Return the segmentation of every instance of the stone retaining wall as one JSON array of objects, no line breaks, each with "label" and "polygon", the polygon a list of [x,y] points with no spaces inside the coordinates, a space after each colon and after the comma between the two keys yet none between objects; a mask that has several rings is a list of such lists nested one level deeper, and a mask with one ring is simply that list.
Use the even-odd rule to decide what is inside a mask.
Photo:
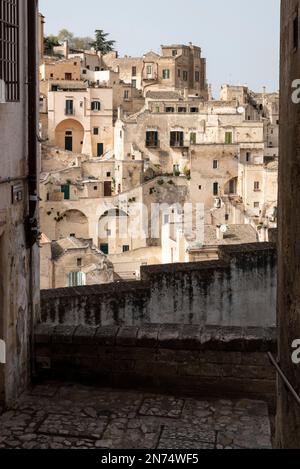
[{"label": "stone retaining wall", "polygon": [[35,337],[35,352],[37,377],[41,379],[57,379],[93,382],[102,386],[123,388],[145,388],[149,390],[195,396],[262,399],[274,404],[275,395],[275,373],[267,357],[268,350],[276,353],[276,330],[271,328],[228,328],[173,325],[148,325],[140,327],[119,327],[57,326],[42,324],[37,327]]}]

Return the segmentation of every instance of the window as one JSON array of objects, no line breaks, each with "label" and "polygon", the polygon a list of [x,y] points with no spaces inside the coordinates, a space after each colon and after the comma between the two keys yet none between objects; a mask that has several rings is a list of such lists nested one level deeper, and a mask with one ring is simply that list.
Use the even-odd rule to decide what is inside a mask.
[{"label": "window", "polygon": [[202,190],[202,185],[199,185],[198,188],[200,190]]},{"label": "window", "polygon": [[152,75],[152,66],[151,65],[147,65],[146,72],[147,70],[147,75]]},{"label": "window", "polygon": [[106,175],[107,178],[110,178],[111,176],[111,172],[107,172]]},{"label": "window", "polygon": [[156,131],[147,131],[146,134],[146,147],[157,147],[158,145],[158,132]]},{"label": "window", "polygon": [[228,222],[229,220],[229,214],[225,214],[225,222]]},{"label": "window", "polygon": [[219,186],[218,182],[215,182],[213,185],[213,194],[214,196],[218,196],[219,194]]},{"label": "window", "polygon": [[166,107],[165,109],[166,113],[174,113],[175,112],[175,108],[173,107]]},{"label": "window", "polygon": [[254,191],[260,191],[260,182],[256,181],[254,183]]},{"label": "window", "polygon": [[72,73],[65,73],[65,80],[72,80]]},{"label": "window", "polygon": [[102,243],[104,244],[100,244],[100,250],[103,254],[108,255],[109,253],[109,245],[106,243]]},{"label": "window", "polygon": [[184,132],[178,131],[174,131],[170,132],[170,146],[173,147],[183,147],[184,145]]},{"label": "window", "polygon": [[84,273],[80,272],[70,272],[68,275],[68,287],[74,287],[81,286],[85,285],[85,277]]},{"label": "window", "polygon": [[164,80],[165,79],[170,79],[170,70],[168,69],[164,69],[162,75]]},{"label": "window", "polygon": [[132,87],[135,88],[137,87],[137,81],[138,80],[134,79],[132,81]]},{"label": "window", "polygon": [[129,252],[130,248],[130,246],[128,245],[123,245],[123,253],[128,252]]},{"label": "window", "polygon": [[135,77],[137,76],[137,68],[138,67],[134,66],[132,68],[132,76]]},{"label": "window", "polygon": [[124,93],[124,99],[129,99],[129,90],[125,90]]},{"label": "window", "polygon": [[5,97],[7,102],[19,101],[20,97],[19,66],[19,0],[2,0],[0,4],[0,79],[4,81],[5,85]]},{"label": "window", "polygon": [[74,113],[74,105],[73,100],[69,99],[67,99],[65,105],[66,103],[65,111],[65,115],[73,115]]},{"label": "window", "polygon": [[219,161],[218,160],[214,160],[213,163],[213,169],[218,169],[219,165]]},{"label": "window", "polygon": [[174,49],[173,51],[172,49],[172,56],[175,57],[176,57],[178,52],[176,52],[178,51]]},{"label": "window", "polygon": [[250,162],[251,160],[251,154],[252,153],[248,152],[246,154],[246,162]]},{"label": "window", "polygon": [[101,70],[100,69],[97,65],[95,68],[96,73],[97,72]]},{"label": "window", "polygon": [[190,110],[191,113],[198,113],[199,112],[199,108],[197,107],[191,107]]},{"label": "window", "polygon": [[78,258],[77,261],[77,267],[81,267],[82,265],[82,258]]},{"label": "window", "polygon": [[184,81],[188,81],[188,72],[187,71],[183,71],[183,79]]},{"label": "window", "polygon": [[180,176],[180,171],[179,166],[180,165],[177,164],[173,165],[173,175],[176,177]]},{"label": "window", "polygon": [[120,132],[120,138],[122,138],[122,129]]},{"label": "window", "polygon": [[98,127],[94,127],[93,130],[93,134],[95,135],[99,135],[99,128]]},{"label": "window", "polygon": [[293,21],[293,49],[296,50],[298,49],[299,39],[299,19],[298,14],[297,14]]},{"label": "window", "polygon": [[181,75],[181,69],[178,69],[178,76],[180,79]]},{"label": "window", "polygon": [[91,106],[91,110],[95,112],[99,112],[101,109],[101,103],[98,101],[92,101]]},{"label": "window", "polygon": [[87,74],[87,70],[85,69],[83,69],[82,73],[85,74]]},{"label": "window", "polygon": [[97,191],[98,190],[98,186],[94,186],[94,191]]},{"label": "window", "polygon": [[190,135],[190,143],[192,144],[196,144],[197,135],[196,132],[191,132]]},{"label": "window", "polygon": [[52,73],[50,73],[50,78],[53,78],[54,76],[54,74]]},{"label": "window", "polygon": [[197,71],[195,73],[195,80],[196,82],[200,82],[200,73],[201,72]]},{"label": "window", "polygon": [[255,209],[259,209],[260,207],[260,203],[258,202],[254,202],[254,207]]},{"label": "window", "polygon": [[226,132],[225,135],[225,144],[232,144],[233,140],[233,136],[232,132]]},{"label": "window", "polygon": [[168,224],[169,222],[169,215],[168,214],[164,214],[164,224]]},{"label": "window", "polygon": [[187,108],[185,107],[178,107],[178,113],[186,113],[187,112]]}]

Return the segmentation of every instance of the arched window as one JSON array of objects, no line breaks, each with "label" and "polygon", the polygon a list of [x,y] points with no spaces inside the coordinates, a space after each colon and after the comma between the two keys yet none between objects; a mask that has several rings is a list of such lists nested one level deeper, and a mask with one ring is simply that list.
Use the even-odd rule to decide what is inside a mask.
[{"label": "arched window", "polygon": [[96,111],[96,112],[101,110],[101,103],[98,101],[92,101],[91,105],[91,109],[92,111]]}]

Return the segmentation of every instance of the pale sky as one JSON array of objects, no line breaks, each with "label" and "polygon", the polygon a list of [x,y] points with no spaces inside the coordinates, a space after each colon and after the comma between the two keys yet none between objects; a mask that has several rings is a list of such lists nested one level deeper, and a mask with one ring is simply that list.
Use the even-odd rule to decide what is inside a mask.
[{"label": "pale sky", "polygon": [[219,95],[219,88],[222,83],[246,84],[255,91],[261,91],[264,85],[268,91],[278,91],[280,0],[152,0],[148,2],[141,0],[79,0],[40,0],[40,11],[46,16],[46,34],[55,34],[61,29],[66,28],[78,36],[93,36],[95,29],[102,29],[109,33],[111,38],[117,41],[116,47],[120,55],[140,56],[150,50],[159,51],[161,44],[193,43],[202,47],[202,54],[207,60],[207,82],[212,83],[215,97]]}]

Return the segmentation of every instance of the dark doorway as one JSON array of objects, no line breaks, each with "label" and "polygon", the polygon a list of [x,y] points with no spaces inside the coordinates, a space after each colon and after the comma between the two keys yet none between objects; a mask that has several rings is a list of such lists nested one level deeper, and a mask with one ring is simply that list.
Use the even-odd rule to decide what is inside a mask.
[{"label": "dark doorway", "polygon": [[100,250],[103,254],[108,255],[109,253],[109,245],[106,243],[102,243],[104,244],[100,244]]},{"label": "dark doorway", "polygon": [[66,132],[65,137],[65,150],[68,151],[73,151],[73,141],[72,132]]},{"label": "dark doorway", "polygon": [[66,200],[70,200],[70,185],[66,184],[68,185],[62,185],[61,188],[61,192],[64,193],[64,199]]},{"label": "dark doorway", "polygon": [[103,143],[98,143],[97,146],[97,156],[99,157],[103,156],[104,151],[104,147]]},{"label": "dark doorway", "polygon": [[112,185],[111,181],[107,181],[105,182],[104,183],[104,197],[111,197],[112,195]]}]

